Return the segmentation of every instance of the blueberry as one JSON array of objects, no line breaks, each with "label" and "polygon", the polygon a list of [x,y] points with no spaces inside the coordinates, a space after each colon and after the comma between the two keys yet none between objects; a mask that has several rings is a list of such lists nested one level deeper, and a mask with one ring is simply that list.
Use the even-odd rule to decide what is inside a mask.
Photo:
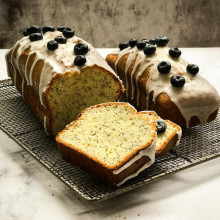
[{"label": "blueberry", "polygon": [[183,87],[185,83],[185,78],[183,76],[179,75],[175,75],[173,76],[172,76],[170,81],[172,85],[172,86],[177,87]]},{"label": "blueberry", "polygon": [[154,54],[156,50],[156,46],[149,44],[148,43],[144,49],[144,54],[149,56],[150,55]]},{"label": "blueberry", "polygon": [[23,33],[24,36],[28,36],[28,34],[26,30],[24,30]]},{"label": "blueberry", "polygon": [[137,39],[130,39],[129,42],[129,46],[132,47],[136,46],[137,42]]},{"label": "blueberry", "polygon": [[146,39],[143,39],[141,40],[147,44],[151,43],[150,42],[150,41]]},{"label": "blueberry", "polygon": [[69,38],[73,37],[75,33],[72,29],[68,28],[65,28],[63,31],[63,33],[64,37]]},{"label": "blueberry", "polygon": [[155,45],[156,43],[155,44],[155,39],[150,39],[149,42],[149,44]]},{"label": "blueberry", "polygon": [[50,40],[47,44],[47,46],[48,50],[53,51],[57,49],[58,47],[58,43],[54,40]]},{"label": "blueberry", "polygon": [[40,33],[33,33],[29,35],[30,42],[31,41],[35,41],[42,40],[43,39],[43,35]]},{"label": "blueberry", "polygon": [[125,43],[119,43],[119,46],[120,50],[124,50],[125,48],[129,47],[128,43],[124,42]]},{"label": "blueberry", "polygon": [[177,48],[171,48],[169,51],[169,55],[174,58],[179,58],[182,52]]},{"label": "blueberry", "polygon": [[141,41],[137,43],[137,48],[141,50],[145,48],[146,44],[144,41]]},{"label": "blueberry", "polygon": [[155,37],[155,42],[157,46],[166,46],[169,41],[169,38],[165,37],[157,37],[156,39]]},{"label": "blueberry", "polygon": [[46,32],[54,32],[55,30],[55,28],[51,26],[45,26],[43,28],[42,26],[42,31],[45,35]]},{"label": "blueberry", "polygon": [[171,68],[171,64],[167,61],[163,61],[159,63],[157,67],[158,71],[162,74],[168,74],[170,72]]},{"label": "blueberry", "polygon": [[188,64],[187,67],[187,71],[192,74],[195,75],[199,72],[199,67],[197,65],[193,64]]},{"label": "blueberry", "polygon": [[68,40],[64,37],[62,36],[58,36],[54,39],[57,43],[61,44],[65,44],[67,41]]},{"label": "blueberry", "polygon": [[41,33],[41,28],[40,27],[35,25],[33,25],[29,26],[26,30],[26,31],[28,34],[29,35],[33,33]]},{"label": "blueberry", "polygon": [[83,55],[87,53],[88,51],[88,45],[85,43],[79,42],[81,43],[77,43],[74,47],[74,53],[77,55]]},{"label": "blueberry", "polygon": [[161,120],[157,120],[156,123],[157,123],[156,127],[157,129],[157,133],[164,133],[166,131],[167,125],[165,122]]},{"label": "blueberry", "polygon": [[58,27],[57,30],[61,32],[65,31],[64,30],[64,29],[68,28],[62,25]]},{"label": "blueberry", "polygon": [[86,63],[86,59],[83,55],[80,55],[76,56],[74,60],[74,64],[77,66],[81,66],[85,64]]}]

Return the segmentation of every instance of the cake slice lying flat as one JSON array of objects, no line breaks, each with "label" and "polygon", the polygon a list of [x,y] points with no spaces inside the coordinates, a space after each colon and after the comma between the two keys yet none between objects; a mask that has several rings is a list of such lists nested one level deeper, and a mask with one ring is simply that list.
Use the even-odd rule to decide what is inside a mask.
[{"label": "cake slice lying flat", "polygon": [[182,132],[182,129],[176,124],[168,120],[163,120],[153,111],[142,111],[144,112],[139,112],[141,113],[144,115],[145,115],[150,119],[157,122],[159,127],[160,127],[158,131],[157,132],[156,151],[156,156],[161,156],[165,154],[171,150],[173,148],[179,144]]},{"label": "cake slice lying flat", "polygon": [[56,139],[60,153],[65,160],[80,167],[85,170],[89,171],[110,183],[119,186],[129,179],[137,175],[143,170],[150,166],[155,161],[156,127],[156,122],[151,120],[142,113],[138,113],[129,103],[105,103],[88,108],[82,112],[78,119],[70,124],[62,131],[57,135]]}]

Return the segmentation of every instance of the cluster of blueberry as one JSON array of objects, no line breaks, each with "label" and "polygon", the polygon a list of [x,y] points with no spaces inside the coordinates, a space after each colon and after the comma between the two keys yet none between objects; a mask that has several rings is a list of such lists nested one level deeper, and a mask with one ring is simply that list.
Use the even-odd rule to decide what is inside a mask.
[{"label": "cluster of blueberry", "polygon": [[[176,75],[171,77],[170,81],[172,85],[172,86],[177,87],[183,87],[185,83],[185,78],[183,76],[179,75]],[[171,69],[171,65],[170,62],[166,61],[163,61],[159,63],[157,67],[158,71],[162,74],[167,74],[169,73]],[[186,71],[193,75],[196,75],[199,71],[199,67],[197,65],[193,64],[188,64],[186,69],[188,70]]]},{"label": "cluster of blueberry", "polygon": [[[50,40],[47,44],[47,46],[48,50],[53,51],[57,49],[58,49],[58,44],[66,44],[67,40],[67,38],[70,38],[74,36],[75,34],[75,32],[70,28],[63,26],[61,26],[56,29],[64,34],[62,35],[64,36],[57,36],[54,40]],[[42,31],[45,33],[49,31],[55,31],[55,28],[48,26],[46,26],[46,32],[44,32],[44,29],[45,27],[42,28]]]},{"label": "cluster of blueberry", "polygon": [[[156,45],[160,47],[162,47],[166,46],[169,41],[169,38],[165,37],[158,37],[150,40],[144,39],[138,42],[137,39],[133,39],[129,40],[129,42],[120,43],[119,46],[120,50],[122,50],[130,46],[132,48],[136,46],[137,46],[138,49],[143,50],[144,54],[148,56],[149,56],[155,53],[156,49]],[[184,86],[185,82],[185,78],[183,76],[179,75],[174,75],[176,76],[172,76],[170,81],[173,87],[180,87]],[[163,74],[167,74],[171,71],[171,66],[170,62],[166,61],[162,61],[162,62],[158,64],[157,68],[160,73]],[[197,65],[193,64],[188,64],[187,66],[187,70],[190,74],[195,75],[199,72],[199,68]],[[177,48],[170,48],[169,53],[171,57],[176,59],[180,57],[182,52]]]},{"label": "cluster of blueberry", "polygon": [[[137,46],[138,49],[143,50],[144,54],[148,56],[149,56],[155,53],[156,49],[156,45],[161,47],[166,46],[169,41],[169,38],[165,37],[157,37],[157,38],[149,40],[145,39],[142,39],[142,40],[138,42],[137,39],[132,39],[127,43],[120,43],[119,46],[120,50],[122,50],[130,46],[131,48],[135,46]],[[181,54],[181,51],[177,48],[171,48],[169,51],[169,55],[174,58],[179,58]]]},{"label": "cluster of blueberry", "polygon": [[132,48],[136,46],[137,46],[138,49],[143,50],[144,54],[148,56],[149,56],[155,53],[156,49],[156,45],[159,46],[166,46],[169,41],[170,40],[166,37],[157,37],[157,38],[149,40],[145,39],[142,39],[142,40],[138,42],[137,39],[130,39],[128,43],[127,42],[121,43],[119,45],[120,50],[122,50],[130,46]]},{"label": "cluster of blueberry", "polygon": [[[57,49],[58,49],[58,44],[66,44],[67,40],[67,38],[70,38],[74,36],[75,34],[75,32],[70,28],[63,26],[61,26],[56,29],[64,34],[62,35],[64,36],[57,36],[54,40],[50,40],[47,44],[47,46],[48,50],[53,51]],[[35,41],[42,40],[43,38],[42,31],[44,35],[47,32],[54,32],[55,30],[55,28],[51,26],[46,26],[42,27],[42,30],[39,26],[33,25],[32,25],[23,31],[23,35],[25,36],[29,36],[30,41]],[[88,51],[88,45],[84,43],[77,43],[74,48],[74,52],[77,56],[76,57],[74,60],[74,64],[78,66],[81,66],[85,64],[86,60],[86,58],[82,55],[85,55]]]},{"label": "cluster of blueberry", "polygon": [[[25,36],[29,36],[30,41],[35,41],[42,40],[43,38],[43,36],[41,32],[42,31],[44,35],[47,32],[54,32],[55,30],[55,28],[51,26],[46,26],[42,27],[42,30],[39,26],[33,25],[32,25],[23,31],[23,35]],[[63,36],[60,36],[54,39],[57,43],[66,43],[66,39],[69,38],[73,37],[75,33],[74,32],[72,29],[62,26],[61,26],[57,28],[57,30],[62,32],[63,34]],[[54,42],[53,46],[49,46],[51,51],[57,49],[55,45],[57,44],[55,43]]]}]

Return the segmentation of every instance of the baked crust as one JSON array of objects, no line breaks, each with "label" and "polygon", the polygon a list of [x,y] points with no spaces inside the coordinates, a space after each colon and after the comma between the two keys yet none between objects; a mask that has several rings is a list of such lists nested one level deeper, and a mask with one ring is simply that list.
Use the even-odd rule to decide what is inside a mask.
[{"label": "baked crust", "polygon": [[67,147],[67,145],[63,143],[57,142],[57,145],[62,158],[71,164],[76,165],[82,169],[91,173],[108,182],[109,184],[116,185],[122,181],[128,176],[132,174],[142,167],[142,166],[150,160],[149,157],[142,157],[130,166],[117,175],[113,174],[113,170],[103,166],[98,163],[98,161],[94,160],[93,159],[88,157],[84,154],[78,151],[73,148]]}]

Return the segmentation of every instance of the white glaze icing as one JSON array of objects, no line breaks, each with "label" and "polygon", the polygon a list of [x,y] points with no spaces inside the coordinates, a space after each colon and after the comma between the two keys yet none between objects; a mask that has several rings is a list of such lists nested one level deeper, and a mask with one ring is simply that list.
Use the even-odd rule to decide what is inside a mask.
[{"label": "white glaze icing", "polygon": [[176,134],[178,137],[175,147],[179,145],[181,139],[182,133],[182,129],[180,127],[180,129]]},{"label": "white glaze icing", "polygon": [[[25,77],[28,85],[30,85],[29,76],[28,78],[27,71],[28,63],[30,58],[32,54],[30,51],[31,55],[30,53],[29,56],[27,58],[25,65]],[[32,64],[32,66],[33,66],[33,65]]]},{"label": "white glaze icing", "polygon": [[134,177],[138,176],[139,173],[149,167],[153,164],[155,160],[156,142],[156,137],[155,139],[151,145],[145,149],[140,151],[138,155],[137,155],[129,161],[123,166],[118,169],[113,171],[113,174],[117,175],[125,169],[132,165],[136,161],[141,158],[141,157],[146,156],[150,158],[150,160],[146,163],[139,169],[134,173],[126,177],[124,180],[117,184],[117,186],[119,186],[126,182],[128,180]]},{"label": "white glaze icing", "polygon": [[[186,71],[186,68],[188,64],[186,60],[181,57],[177,59],[170,57],[168,52],[170,48],[168,47],[157,47],[156,51],[153,55],[149,56],[145,55],[142,50],[138,50],[136,47],[132,48],[129,47],[121,51],[115,51],[111,54],[119,54],[118,58],[115,64],[115,69],[117,72],[117,66],[119,61],[124,55],[129,54],[125,67],[126,88],[128,96],[128,89],[131,85],[131,99],[136,100],[138,106],[139,106],[140,90],[139,92],[138,81],[140,77],[149,66],[151,66],[148,80],[146,86],[146,95],[147,93],[146,102],[146,110],[148,110],[148,101],[149,95],[153,90],[153,101],[155,102],[158,95],[162,93],[167,93],[171,100],[179,109],[183,117],[185,118],[187,127],[192,116],[197,116],[199,119],[201,124],[206,123],[209,116],[212,113],[219,107],[220,103],[220,98],[218,93],[216,89],[206,80],[199,74],[194,76]],[[181,88],[176,88],[171,85],[170,78],[174,75],[183,75],[186,81],[185,85]],[[128,82],[127,71],[131,65],[133,60],[137,56],[131,75],[132,80],[134,76],[133,76],[138,66],[139,66],[138,74],[135,78],[137,93],[134,93],[134,87],[133,80],[130,81],[132,82]],[[169,74],[160,74],[157,68],[158,64],[163,61],[167,61],[171,63],[171,70]]]},{"label": "white glaze icing", "polygon": [[[67,39],[67,44],[59,44],[58,50],[52,51],[47,50],[47,42],[54,39],[56,37],[62,35],[62,33],[58,31],[53,32],[48,32],[44,34],[42,40],[36,41],[31,42],[28,36],[23,38],[17,42],[11,50],[13,49],[11,59],[14,58],[16,63],[11,62],[14,68],[16,67],[19,70],[18,62],[21,55],[25,50],[30,49],[25,66],[25,79],[29,85],[33,85],[32,76],[33,70],[35,65],[39,60],[43,60],[44,64],[40,78],[39,91],[40,100],[42,101],[42,93],[46,91],[51,80],[57,73],[63,74],[67,72],[74,71],[80,72],[81,69],[90,66],[97,65],[106,69],[116,76],[118,79],[118,77],[112,69],[95,49],[92,45],[75,36]],[[75,56],[76,56],[73,51],[74,47],[79,41],[83,41],[88,45],[89,49],[88,53],[85,56],[87,61],[83,67],[74,66],[73,63]],[[30,73],[28,78],[27,74],[27,64],[30,56],[36,52],[35,60],[31,68]],[[14,51],[18,44],[19,47],[15,55]],[[45,103],[41,103],[42,105]]]}]

